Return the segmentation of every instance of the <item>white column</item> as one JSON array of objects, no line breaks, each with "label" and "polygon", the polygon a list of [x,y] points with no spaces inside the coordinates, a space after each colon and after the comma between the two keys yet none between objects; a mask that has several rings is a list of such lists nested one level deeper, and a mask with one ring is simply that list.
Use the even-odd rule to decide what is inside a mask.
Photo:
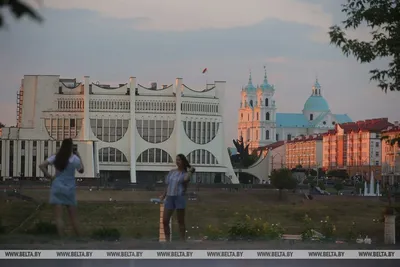
[{"label": "white column", "polygon": [[6,161],[6,142],[8,141],[4,140],[4,141],[0,139],[0,141],[2,144],[0,152],[1,154],[1,160],[0,165],[1,163],[1,168],[0,173],[2,177],[9,176],[7,175],[6,174],[6,168],[7,170]]},{"label": "white column", "polygon": [[176,131],[176,149],[175,154],[178,154],[183,153],[182,148],[183,150],[182,143],[182,121],[181,108],[183,87],[182,86],[182,78],[176,78],[175,88],[176,100],[176,119],[175,123]]},{"label": "white column", "polygon": [[[224,81],[215,81],[216,91],[216,95],[219,100],[219,115],[222,116],[224,115],[224,109],[225,109],[223,101],[224,101],[225,89],[226,82]],[[217,134],[221,134],[222,138],[220,146],[221,150],[221,157],[219,160],[221,165],[224,166],[227,164],[226,160],[227,149],[224,147],[226,146],[225,141],[225,133],[224,135],[225,129],[224,122],[225,121],[221,120]],[[250,130],[253,131],[253,129]]]},{"label": "white column", "polygon": [[89,81],[90,77],[88,76],[84,76],[84,115],[83,124],[84,134],[83,139],[86,140],[90,140],[90,126],[89,109],[90,93],[89,95],[90,86]]},{"label": "white column", "polygon": [[134,77],[130,77],[129,87],[130,89],[130,175],[131,183],[135,183],[137,182],[136,177],[136,125],[136,114],[135,110],[136,96],[136,78]]}]

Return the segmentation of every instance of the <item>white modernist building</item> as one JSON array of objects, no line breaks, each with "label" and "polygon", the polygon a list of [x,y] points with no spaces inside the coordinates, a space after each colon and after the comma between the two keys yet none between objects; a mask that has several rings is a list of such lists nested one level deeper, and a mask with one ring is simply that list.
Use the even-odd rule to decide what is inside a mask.
[{"label": "white modernist building", "polygon": [[4,178],[21,176],[28,177],[42,177],[38,164],[57,151],[63,138],[73,138],[83,159],[86,169],[82,177],[98,177],[124,179],[129,179],[131,183],[153,183],[161,180],[170,169],[174,168],[175,156],[180,153],[186,155],[192,165],[196,167],[196,179],[206,183],[212,183],[217,179],[226,182],[239,183],[233,170],[224,140],[223,107],[221,102],[225,89],[225,82],[219,81],[209,85],[203,91],[196,91],[183,84],[181,78],[176,79],[175,84],[165,85],[159,90],[154,82],[149,88],[138,84],[136,78],[131,77],[127,83],[114,87],[91,82],[87,75],[80,84],[74,79],[62,79],[56,75],[25,75],[22,81],[17,103],[17,127],[3,128],[0,140],[0,176]]}]

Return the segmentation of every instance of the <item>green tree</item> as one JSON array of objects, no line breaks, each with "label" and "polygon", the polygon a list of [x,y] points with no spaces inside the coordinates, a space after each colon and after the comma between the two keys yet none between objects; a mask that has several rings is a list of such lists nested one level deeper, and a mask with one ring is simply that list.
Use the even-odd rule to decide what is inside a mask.
[{"label": "green tree", "polygon": [[297,181],[292,175],[292,174],[291,170],[284,168],[280,169],[274,170],[271,173],[270,179],[272,186],[279,190],[279,198],[281,201],[282,197],[282,190],[285,189],[292,190],[290,189],[295,189],[297,186]]},{"label": "green tree", "polygon": [[0,122],[0,128],[6,127],[4,126],[6,125]]},{"label": "green tree", "polygon": [[340,191],[344,189],[344,186],[342,181],[338,180],[336,180],[334,186],[334,187],[337,192],[338,195]]},{"label": "green tree", "polygon": [[[19,19],[24,16],[26,15],[32,19],[36,21],[41,22],[42,20],[41,16],[31,7],[22,1],[18,0],[0,0],[0,11],[4,9],[9,9],[11,13],[15,18]],[[0,12],[0,28],[6,25],[3,17]]]},{"label": "green tree", "polygon": [[[361,64],[365,63],[369,63],[377,59],[386,58],[390,61],[387,69],[382,70],[374,69],[370,71],[371,79],[377,81],[380,88],[387,93],[388,88],[391,91],[400,91],[400,51],[399,47],[400,41],[400,2],[397,0],[347,0],[347,3],[342,5],[342,12],[346,14],[347,19],[342,22],[343,29],[336,25],[331,27],[329,32],[331,43],[340,48],[345,56],[353,55]],[[370,29],[371,41],[361,41],[347,37],[344,30],[358,29],[361,25],[367,25]]]}]

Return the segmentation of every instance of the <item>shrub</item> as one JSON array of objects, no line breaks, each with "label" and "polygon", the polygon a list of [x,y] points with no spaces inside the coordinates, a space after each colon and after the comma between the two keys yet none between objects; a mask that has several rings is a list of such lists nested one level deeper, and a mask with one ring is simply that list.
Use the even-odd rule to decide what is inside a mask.
[{"label": "shrub", "polygon": [[205,238],[209,240],[218,240],[224,237],[223,231],[216,227],[211,226],[213,225],[208,225],[208,227],[206,227],[204,234]]},{"label": "shrub", "polygon": [[27,230],[27,233],[33,235],[42,235],[51,236],[56,235],[58,234],[57,227],[54,223],[39,221],[33,225],[33,227]]},{"label": "shrub", "polygon": [[114,228],[110,228],[102,227],[104,228],[97,229],[93,231],[91,237],[96,240],[107,241],[115,241],[119,240],[121,235],[118,229]]},{"label": "shrub", "polygon": [[260,218],[252,218],[247,215],[243,218],[237,218],[236,222],[228,228],[228,232],[229,238],[236,240],[239,239],[279,239],[283,236],[284,230],[280,224],[270,224],[264,221]]},{"label": "shrub", "polygon": [[334,237],[336,231],[336,227],[335,226],[331,221],[329,216],[328,216],[324,219],[326,220],[321,220],[321,232],[325,237],[325,238],[329,239]]},{"label": "shrub", "polygon": [[351,224],[347,233],[347,237],[345,238],[349,241],[352,241],[356,239],[357,239],[357,237],[361,234],[359,233],[361,232],[357,231],[355,222],[351,222],[353,223]]},{"label": "shrub", "polygon": [[303,219],[303,230],[301,234],[302,240],[308,240],[312,239],[313,235],[313,223],[311,218],[306,214],[305,215]]}]

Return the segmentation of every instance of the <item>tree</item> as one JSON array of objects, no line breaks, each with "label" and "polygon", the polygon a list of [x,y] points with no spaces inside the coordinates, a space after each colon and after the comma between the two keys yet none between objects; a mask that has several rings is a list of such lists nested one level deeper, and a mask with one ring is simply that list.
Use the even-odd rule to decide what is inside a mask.
[{"label": "tree", "polygon": [[278,170],[273,170],[271,173],[270,179],[272,186],[279,190],[279,198],[281,201],[282,197],[282,190],[285,189],[292,190],[290,189],[295,189],[297,186],[297,181],[292,175],[292,174],[291,170],[287,169],[276,169]]},{"label": "tree", "polygon": [[0,128],[6,127],[4,126],[6,125],[0,122]]},{"label": "tree", "polygon": [[232,155],[231,158],[232,163],[236,163],[237,164],[242,168],[246,168],[254,164],[257,160],[259,156],[258,154],[257,156],[257,152],[253,152],[250,156],[249,151],[249,144],[245,146],[244,144],[243,137],[239,138],[241,139],[233,140],[233,142],[237,151],[237,155]]},{"label": "tree", "polygon": [[[41,16],[31,7],[22,1],[18,0],[0,0],[0,10],[3,9],[8,8],[15,18],[19,19],[25,15],[38,22],[41,22],[42,20]],[[0,28],[6,25],[3,17],[0,11]]]},{"label": "tree", "polygon": [[338,194],[340,193],[338,192],[344,189],[344,187],[343,182],[339,180],[336,180],[335,185],[334,183],[334,187]]},{"label": "tree", "polygon": [[[386,93],[388,89],[391,91],[400,91],[400,51],[399,47],[400,39],[400,2],[396,0],[347,0],[347,3],[342,5],[342,10],[346,15],[347,19],[342,22],[344,26],[343,30],[337,25],[331,27],[329,32],[331,43],[340,48],[345,56],[353,55],[361,64],[365,63],[369,63],[377,59],[388,58],[390,62],[387,69],[384,70],[374,69],[370,71],[371,76],[370,80],[374,80],[378,82],[378,86]],[[346,35],[344,30],[353,29],[358,29],[363,23],[367,25],[370,31],[372,41],[367,42],[349,38]]]}]

